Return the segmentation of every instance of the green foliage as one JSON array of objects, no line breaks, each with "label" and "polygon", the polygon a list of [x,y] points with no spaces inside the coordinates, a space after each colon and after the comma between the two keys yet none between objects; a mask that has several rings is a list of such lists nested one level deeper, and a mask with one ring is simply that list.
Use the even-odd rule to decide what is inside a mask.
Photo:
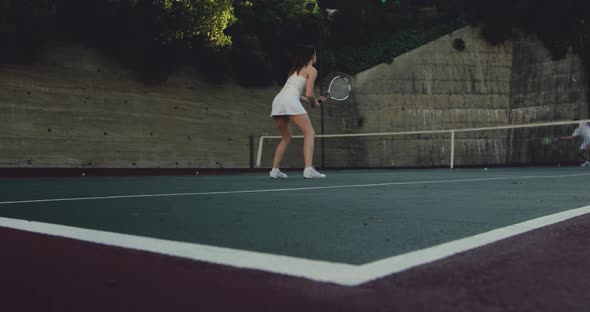
[{"label": "green foliage", "polygon": [[[407,52],[448,33],[467,24],[461,14],[461,10],[455,10],[441,6],[435,1],[401,0],[383,2],[379,1],[323,0],[322,5],[341,8],[341,13],[329,24],[330,34],[328,41],[327,55],[333,54],[334,63],[325,64],[325,71],[335,70],[348,72],[353,74],[383,62],[391,62],[393,58]],[[447,2],[453,0],[444,0],[443,4]]]},{"label": "green foliage", "polygon": [[[312,0],[160,0],[141,1],[127,0],[1,0],[4,8],[8,2],[11,9],[19,5],[21,10],[7,10],[15,16],[30,16],[34,21],[41,2],[53,3],[52,27],[42,27],[53,31],[56,36],[98,47],[115,60],[140,72],[145,81],[161,81],[179,64],[193,63],[207,79],[219,82],[231,77],[244,85],[263,85],[284,81],[292,56],[293,46],[298,43],[313,44],[322,53],[320,61],[325,71],[344,66],[345,71],[353,73],[383,61],[389,60],[397,53],[408,51],[433,37],[429,33],[421,34],[418,28],[408,28],[406,24],[417,16],[412,10],[395,11],[401,6],[408,5],[404,0],[369,3],[355,0],[320,1]],[[340,8],[341,14],[330,25],[323,11],[328,7]],[[2,14],[4,25],[18,22],[18,18],[7,19]],[[14,32],[16,38],[32,38],[23,32]]]},{"label": "green foliage", "polygon": [[[499,43],[511,38],[514,29],[518,29],[526,34],[536,36],[551,53],[555,60],[564,58],[570,49],[582,58],[588,76],[590,76],[590,1],[584,0],[564,0],[560,1],[548,0],[504,0],[500,1],[482,0],[471,2],[465,0],[464,6],[467,18],[473,23],[482,26],[484,37],[493,43]],[[587,84],[590,91],[590,78]]]},{"label": "green foliage", "polygon": [[435,39],[447,34],[454,30],[458,27],[451,24],[449,25],[440,25],[425,29],[405,29],[390,35],[379,38],[379,40],[374,40],[364,47],[360,47],[350,46],[338,49],[335,51],[337,62],[331,70],[336,70],[351,73],[357,73],[381,63],[390,63],[396,57],[402,54],[410,51]]},{"label": "green foliage", "polygon": [[[194,62],[194,58],[200,58],[200,53],[207,54],[208,50],[220,52],[231,45],[231,38],[226,32],[228,27],[235,22],[232,0],[47,0],[0,0],[0,7],[7,9],[0,11],[0,38],[3,46],[10,47],[13,55],[19,55],[24,52],[39,51],[45,38],[57,38],[86,44],[98,48],[121,64],[137,70],[145,81],[163,81],[177,64]],[[4,60],[8,59],[6,50],[0,49]]]},{"label": "green foliage", "polygon": [[[293,45],[300,43],[312,44],[321,52],[320,61],[323,72],[340,71],[353,74],[383,62],[389,62],[397,56],[470,23],[481,26],[485,37],[492,43],[499,43],[511,37],[514,28],[536,35],[548,48],[556,59],[562,57],[571,49],[581,55],[590,73],[590,0],[565,0],[557,2],[544,0],[253,0],[0,0],[0,55],[4,61],[23,56],[33,57],[48,38],[67,39],[99,48],[113,59],[140,72],[145,81],[161,82],[179,64],[193,64],[209,81],[220,82],[231,78],[244,85],[260,86],[284,81],[292,57]],[[336,8],[341,10],[333,19],[327,20],[325,8]],[[452,44],[459,50],[464,49],[464,42],[456,41]]]},{"label": "green foliage", "polygon": [[20,61],[35,58],[40,48],[46,39],[46,33],[54,23],[55,19],[55,5],[53,1],[29,0],[0,0],[0,61]]},{"label": "green foliage", "polygon": [[237,22],[227,31],[234,39],[229,61],[232,65],[233,76],[240,84],[257,86],[270,84],[274,82],[281,82],[285,80],[292,55],[293,47],[298,43],[309,43],[318,45],[318,31],[321,25],[321,21],[319,13],[319,7],[315,0],[286,0],[278,1],[256,0],[248,1],[234,1],[235,11]]},{"label": "green foliage", "polygon": [[224,33],[225,29],[236,21],[231,0],[160,0],[160,4],[156,0],[156,4],[162,8],[159,23],[161,31],[158,38],[164,43],[169,43],[173,41],[178,41],[189,42],[194,39],[203,40],[205,45],[218,48],[231,45],[231,37]]},{"label": "green foliage", "polygon": [[[484,36],[490,43],[497,44],[511,38],[514,29],[519,29],[525,33],[537,36],[551,52],[555,60],[563,58],[570,49],[577,53],[584,59],[584,63],[590,73],[590,0],[566,0],[562,1],[538,0],[426,0],[374,1],[322,0],[322,5],[338,7],[348,12],[340,16],[331,24],[330,48],[336,56],[333,68],[354,73],[379,63],[389,61],[394,57],[446,33],[468,24],[480,25]],[[455,41],[454,48],[461,48],[461,44]],[[434,14],[427,15],[428,10]]]}]

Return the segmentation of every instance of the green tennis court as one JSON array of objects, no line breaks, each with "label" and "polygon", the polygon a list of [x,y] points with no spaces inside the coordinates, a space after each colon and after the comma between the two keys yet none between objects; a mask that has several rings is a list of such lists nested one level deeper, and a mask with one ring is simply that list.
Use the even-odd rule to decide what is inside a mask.
[{"label": "green tennis court", "polygon": [[19,219],[154,238],[309,259],[358,265],[429,247],[537,218],[588,205],[590,198],[586,191],[590,172],[576,167],[485,169],[329,171],[327,180],[303,180],[298,172],[290,172],[290,179],[272,180],[262,173],[250,174],[183,177],[149,177],[36,179],[0,180],[1,195],[0,217]]}]

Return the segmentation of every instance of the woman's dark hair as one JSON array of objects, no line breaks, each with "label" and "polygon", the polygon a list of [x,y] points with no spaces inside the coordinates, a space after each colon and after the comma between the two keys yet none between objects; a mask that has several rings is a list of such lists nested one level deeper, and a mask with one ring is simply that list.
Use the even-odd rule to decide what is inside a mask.
[{"label": "woman's dark hair", "polygon": [[295,48],[295,56],[290,70],[289,71],[289,76],[295,73],[299,74],[300,70],[304,68],[312,58],[316,50],[310,45],[297,45]]}]

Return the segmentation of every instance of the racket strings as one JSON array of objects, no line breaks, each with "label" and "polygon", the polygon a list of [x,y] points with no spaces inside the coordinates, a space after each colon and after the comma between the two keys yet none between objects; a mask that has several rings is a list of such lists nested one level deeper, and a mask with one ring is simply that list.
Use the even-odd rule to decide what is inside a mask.
[{"label": "racket strings", "polygon": [[341,100],[345,99],[349,96],[351,89],[349,82],[345,79],[341,77],[340,77],[332,81],[331,85],[329,89],[329,95],[334,99]]}]

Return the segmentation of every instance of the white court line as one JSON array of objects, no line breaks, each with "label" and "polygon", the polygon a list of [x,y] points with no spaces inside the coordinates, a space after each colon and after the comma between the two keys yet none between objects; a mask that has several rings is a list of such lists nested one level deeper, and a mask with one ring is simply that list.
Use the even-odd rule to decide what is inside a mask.
[{"label": "white court line", "polygon": [[358,270],[359,278],[358,282],[362,283],[384,277],[393,274],[398,273],[417,266],[422,265],[446,258],[456,254],[477,248],[537,229],[590,213],[590,206],[583,207],[569,210],[515,224],[465,238],[445,243],[435,246],[380,260],[363,265]]},{"label": "white court line", "polygon": [[266,189],[229,191],[196,192],[182,193],[148,194],[127,195],[105,196],[85,197],[63,198],[28,200],[4,201],[0,202],[0,205],[51,202],[79,201],[90,200],[101,200],[116,199],[139,198],[162,197],[189,196],[212,195],[246,194],[251,193],[286,192],[308,190],[342,189],[345,188],[359,188],[402,185],[433,184],[491,181],[517,179],[534,179],[557,178],[584,176],[590,176],[590,172],[583,174],[542,175],[526,176],[514,176],[490,178],[461,179],[449,180],[430,180],[418,181],[396,182],[365,184],[309,187]]},{"label": "white court line", "polygon": [[0,217],[0,226],[9,228],[96,243],[104,245],[133,249],[212,263],[259,270],[288,275],[304,277],[320,281],[330,282],[337,276],[346,271],[355,269],[354,265],[311,260],[307,259],[276,255],[226,248],[160,239],[73,227],[53,224]]},{"label": "white court line", "polygon": [[179,242],[101,231],[30,221],[5,218],[0,218],[0,227],[4,227],[37,233],[69,238],[106,245],[145,251],[217,264],[264,271],[309,279],[316,281],[333,283],[345,286],[356,286],[362,284],[421,265],[425,264],[511,237],[579,216],[590,213],[590,206],[585,206],[493,230],[484,233],[396,256],[391,257],[362,265],[355,265],[306,259],[225,248],[196,244]]}]

